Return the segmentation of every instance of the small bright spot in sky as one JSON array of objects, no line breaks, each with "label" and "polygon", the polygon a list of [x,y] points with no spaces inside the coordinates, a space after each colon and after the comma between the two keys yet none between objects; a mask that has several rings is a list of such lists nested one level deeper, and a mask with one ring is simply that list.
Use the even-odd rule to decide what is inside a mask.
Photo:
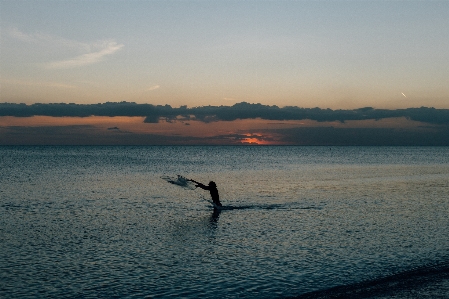
[{"label": "small bright spot in sky", "polygon": [[407,97],[403,92],[402,94],[406,99]]}]

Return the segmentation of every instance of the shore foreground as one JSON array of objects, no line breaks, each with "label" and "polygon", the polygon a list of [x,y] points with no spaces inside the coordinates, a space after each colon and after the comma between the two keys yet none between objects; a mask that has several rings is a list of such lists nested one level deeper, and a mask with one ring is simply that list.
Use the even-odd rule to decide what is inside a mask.
[{"label": "shore foreground", "polygon": [[313,299],[342,298],[351,299],[370,298],[374,299],[389,298],[395,298],[399,299],[406,298],[449,298],[449,264],[441,264],[443,265],[431,266],[417,269],[398,274],[375,280],[346,286],[340,286],[325,290],[308,293],[291,299]]}]

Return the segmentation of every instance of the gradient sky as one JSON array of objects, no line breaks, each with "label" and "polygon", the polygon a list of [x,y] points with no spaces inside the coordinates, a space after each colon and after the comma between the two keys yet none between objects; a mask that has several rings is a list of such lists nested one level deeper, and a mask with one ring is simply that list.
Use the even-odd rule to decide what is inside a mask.
[{"label": "gradient sky", "polygon": [[449,1],[73,1],[0,1],[1,50],[0,55],[0,102],[27,103],[43,102],[90,103],[125,101],[176,106],[230,105],[243,101],[268,105],[351,109],[368,106],[379,108],[433,107],[438,108],[449,108]]}]

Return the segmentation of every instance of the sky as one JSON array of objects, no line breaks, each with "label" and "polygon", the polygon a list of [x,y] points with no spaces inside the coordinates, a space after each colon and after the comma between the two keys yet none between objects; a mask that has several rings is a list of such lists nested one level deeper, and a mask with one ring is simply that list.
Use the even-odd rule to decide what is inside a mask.
[{"label": "sky", "polygon": [[392,109],[427,106],[442,109],[449,109],[449,1],[132,1],[54,1],[0,0],[0,102],[19,103],[70,103],[87,104],[124,101],[178,107],[185,104],[189,107],[231,105],[242,102],[259,103],[266,105],[352,109],[369,106],[384,109]]},{"label": "sky", "polygon": [[[172,144],[231,144],[358,145],[449,145],[449,17],[449,1],[176,1],[96,0],[90,1],[0,0],[0,145],[53,144],[124,144],[147,145]],[[300,112],[298,108],[321,108]]]}]

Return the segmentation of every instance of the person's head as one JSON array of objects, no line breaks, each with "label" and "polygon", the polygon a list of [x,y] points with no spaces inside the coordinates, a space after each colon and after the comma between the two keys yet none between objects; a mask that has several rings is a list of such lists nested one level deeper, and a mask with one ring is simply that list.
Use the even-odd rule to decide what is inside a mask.
[{"label": "person's head", "polygon": [[216,183],[214,181],[210,181],[209,184],[210,187],[215,187],[216,189]]}]

